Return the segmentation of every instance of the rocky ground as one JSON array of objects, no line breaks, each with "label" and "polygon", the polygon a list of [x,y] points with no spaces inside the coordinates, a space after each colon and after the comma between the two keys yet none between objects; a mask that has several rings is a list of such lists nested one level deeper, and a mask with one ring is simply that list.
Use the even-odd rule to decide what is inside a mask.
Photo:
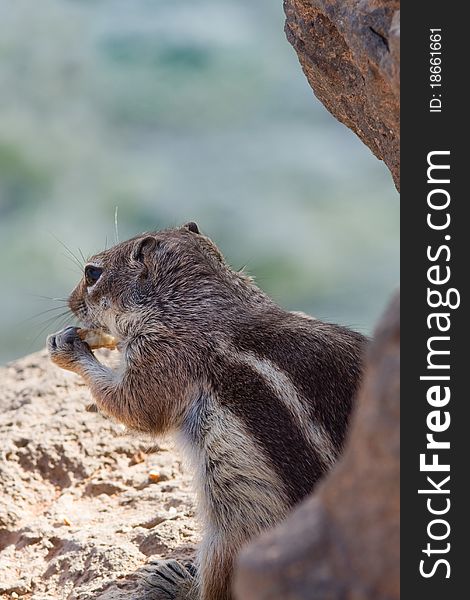
[{"label": "rocky ground", "polygon": [[60,370],[49,362],[45,352],[39,352],[0,369],[0,598],[98,600],[117,600],[137,596],[145,583],[145,568],[151,561],[162,558],[191,559],[198,537],[189,477],[171,444],[129,437],[120,427],[87,407],[91,400],[87,389],[76,375]]}]

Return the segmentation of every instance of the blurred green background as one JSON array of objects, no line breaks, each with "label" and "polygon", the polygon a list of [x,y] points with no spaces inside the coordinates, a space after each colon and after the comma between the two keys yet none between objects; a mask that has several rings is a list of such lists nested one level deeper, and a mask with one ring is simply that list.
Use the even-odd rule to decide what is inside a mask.
[{"label": "blurred green background", "polygon": [[313,95],[283,31],[282,0],[17,0],[0,4],[0,363],[41,348],[47,333],[58,329],[60,322],[45,321],[56,313],[38,314],[55,306],[54,302],[37,296],[66,296],[81,275],[59,240],[77,254],[89,255],[114,242],[114,212],[117,205],[121,240],[140,232],[196,220],[203,231],[215,240],[235,268],[245,265],[261,286],[283,305],[369,332],[398,281],[398,198],[388,171],[350,131],[335,121]]}]

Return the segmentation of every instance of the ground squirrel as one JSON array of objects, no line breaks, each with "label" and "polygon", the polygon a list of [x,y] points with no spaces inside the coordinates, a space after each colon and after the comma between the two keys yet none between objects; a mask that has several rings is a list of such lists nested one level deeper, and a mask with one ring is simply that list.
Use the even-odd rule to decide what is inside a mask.
[{"label": "ground squirrel", "polygon": [[319,478],[332,466],[342,447],[352,403],[360,378],[365,338],[352,330],[281,309],[243,272],[232,271],[213,242],[200,233],[196,224],[190,223],[180,228],[142,234],[94,256],[85,267],[84,276],[70,296],[68,305],[85,327],[102,329],[117,338],[121,357],[120,367],[112,369],[100,363],[72,326],[48,337],[48,349],[53,362],[84,377],[100,411],[134,430],[155,434],[173,433],[192,465],[204,535],[194,568],[171,561],[158,562],[150,576],[153,589],[148,598],[192,600],[231,600],[230,586],[234,560],[241,546],[260,532],[278,523],[294,505],[311,492]]}]

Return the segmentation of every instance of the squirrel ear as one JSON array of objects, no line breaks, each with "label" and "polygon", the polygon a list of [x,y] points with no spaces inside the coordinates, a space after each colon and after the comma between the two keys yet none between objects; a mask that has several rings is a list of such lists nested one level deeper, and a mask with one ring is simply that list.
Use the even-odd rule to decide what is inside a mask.
[{"label": "squirrel ear", "polygon": [[191,232],[196,234],[200,234],[200,231],[198,225],[194,222],[189,222],[182,226]]},{"label": "squirrel ear", "polygon": [[150,256],[157,248],[159,245],[159,241],[155,238],[151,236],[147,236],[143,238],[136,241],[133,248],[132,253],[132,258],[139,262],[144,262],[146,258]]}]

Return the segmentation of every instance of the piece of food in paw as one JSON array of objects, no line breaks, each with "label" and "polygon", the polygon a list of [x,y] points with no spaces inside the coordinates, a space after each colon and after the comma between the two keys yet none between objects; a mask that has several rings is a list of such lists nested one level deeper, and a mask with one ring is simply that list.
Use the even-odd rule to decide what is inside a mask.
[{"label": "piece of food in paw", "polygon": [[117,340],[112,336],[99,329],[78,329],[77,333],[81,340],[86,342],[90,347],[92,349],[106,348],[111,350],[116,349],[117,345]]}]

